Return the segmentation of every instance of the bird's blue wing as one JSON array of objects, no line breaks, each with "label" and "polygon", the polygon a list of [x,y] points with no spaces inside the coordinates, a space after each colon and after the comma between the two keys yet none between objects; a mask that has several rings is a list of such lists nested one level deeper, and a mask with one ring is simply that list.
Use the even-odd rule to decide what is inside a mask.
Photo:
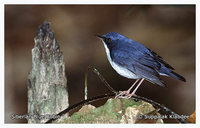
[{"label": "bird's blue wing", "polygon": [[166,62],[165,62],[163,58],[153,51],[149,49],[148,49],[153,57],[154,57],[154,59],[163,64],[166,68],[174,70],[174,68]]},{"label": "bird's blue wing", "polygon": [[154,59],[149,53],[145,52],[146,48],[145,50],[137,49],[135,47],[126,45],[126,47],[117,47],[113,49],[116,52],[111,52],[111,57],[114,62],[126,68],[135,74],[139,75],[140,76],[153,83],[160,84],[158,85],[164,86],[164,84],[162,80],[160,79],[158,71],[161,66],[161,64]]},{"label": "bird's blue wing", "polygon": [[[151,51],[141,44],[135,41],[134,41],[130,40],[132,41],[126,42],[125,41],[126,45],[116,45],[112,50],[115,52],[111,52],[111,58],[116,58],[114,57],[121,58],[122,58],[126,60],[126,62],[131,63],[136,63],[136,62],[146,66],[152,68],[156,70],[159,70],[161,67],[161,63],[157,60],[162,60],[162,58],[152,51]],[[153,52],[154,54],[151,53]]]}]

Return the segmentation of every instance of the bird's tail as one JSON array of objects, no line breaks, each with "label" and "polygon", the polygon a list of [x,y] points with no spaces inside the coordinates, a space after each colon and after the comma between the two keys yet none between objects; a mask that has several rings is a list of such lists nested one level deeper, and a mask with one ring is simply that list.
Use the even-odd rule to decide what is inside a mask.
[{"label": "bird's tail", "polygon": [[176,73],[177,72],[170,71],[172,72],[168,73],[168,75],[176,79],[186,82],[186,79],[182,76]]}]

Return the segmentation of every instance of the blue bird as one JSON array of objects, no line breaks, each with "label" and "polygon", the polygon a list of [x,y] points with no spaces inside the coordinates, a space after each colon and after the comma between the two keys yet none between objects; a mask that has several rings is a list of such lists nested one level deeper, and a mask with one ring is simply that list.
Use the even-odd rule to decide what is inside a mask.
[{"label": "blue bird", "polygon": [[[129,98],[134,95],[136,91],[143,81],[146,80],[154,84],[157,84],[161,86],[165,86],[164,82],[161,80],[160,75],[173,77],[174,78],[185,82],[186,81],[184,77],[174,72],[174,68],[164,61],[162,57],[157,54],[140,43],[136,41],[130,39],[118,33],[114,32],[110,32],[102,36],[97,35],[97,37],[101,39],[104,45],[106,51],[107,57],[111,65],[115,70],[120,75],[130,79],[136,79],[135,83],[130,87],[127,91],[122,91],[114,98]],[[130,93],[131,89],[136,85],[137,82],[138,83],[134,90]]]}]

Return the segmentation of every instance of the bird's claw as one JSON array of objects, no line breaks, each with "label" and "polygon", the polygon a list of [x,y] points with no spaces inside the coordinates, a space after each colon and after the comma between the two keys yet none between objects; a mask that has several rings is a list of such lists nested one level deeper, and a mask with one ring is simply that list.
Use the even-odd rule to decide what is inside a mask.
[{"label": "bird's claw", "polygon": [[117,98],[121,98],[128,99],[132,97],[132,96],[136,94],[130,94],[130,91],[119,91],[119,94],[114,97]]}]

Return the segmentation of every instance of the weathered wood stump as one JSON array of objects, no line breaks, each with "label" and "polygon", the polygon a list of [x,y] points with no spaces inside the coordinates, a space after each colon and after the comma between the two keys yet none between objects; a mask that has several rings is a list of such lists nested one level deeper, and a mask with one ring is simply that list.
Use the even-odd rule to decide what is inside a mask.
[{"label": "weathered wood stump", "polygon": [[34,38],[35,43],[34,47],[32,50],[32,69],[28,77],[28,114],[32,118],[28,119],[28,123],[43,123],[49,119],[49,118],[53,118],[53,115],[56,114],[69,106],[68,102],[67,81],[65,73],[65,63],[63,59],[63,55],[56,40],[54,36],[54,32],[50,29],[50,27],[49,23],[45,22],[43,22],[43,23],[38,29],[35,39]]}]

